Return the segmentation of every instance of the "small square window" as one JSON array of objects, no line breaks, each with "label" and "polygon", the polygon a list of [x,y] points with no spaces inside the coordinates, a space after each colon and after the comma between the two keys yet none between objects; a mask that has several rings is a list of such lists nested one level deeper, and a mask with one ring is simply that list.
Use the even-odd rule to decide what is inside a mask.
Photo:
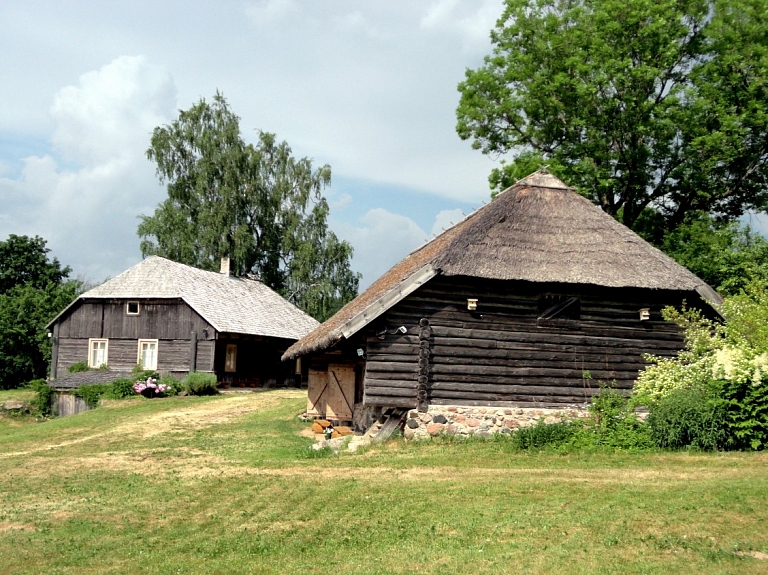
[{"label": "small square window", "polygon": [[126,311],[127,315],[139,315],[140,311],[139,301],[129,301],[126,305]]}]

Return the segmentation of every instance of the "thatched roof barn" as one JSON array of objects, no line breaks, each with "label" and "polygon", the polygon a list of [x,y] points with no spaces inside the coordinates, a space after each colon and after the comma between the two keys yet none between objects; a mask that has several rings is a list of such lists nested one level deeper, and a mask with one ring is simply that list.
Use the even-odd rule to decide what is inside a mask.
[{"label": "thatched roof barn", "polygon": [[49,324],[53,337],[52,377],[65,378],[68,365],[86,361],[94,369],[105,363],[114,371],[129,371],[140,362],[146,368],[181,376],[193,371],[215,373],[220,381],[257,385],[272,380],[279,382],[294,375],[290,367],[280,363],[280,355],[293,343],[317,327],[319,323],[255,278],[231,276],[228,271],[228,260],[224,259],[221,273],[202,270],[156,256],[151,256],[114,278],[82,294]]},{"label": "thatched roof barn", "polygon": [[332,361],[356,366],[355,400],[367,406],[426,407],[431,404],[550,405],[581,401],[593,392],[585,387],[585,377],[599,378],[629,388],[643,364],[642,353],[674,354],[682,345],[679,331],[660,317],[663,306],[687,304],[706,308],[721,301],[717,293],[704,282],[550,174],[538,172],[522,180],[430,242],[408,255],[334,316],[288,349],[284,360],[303,356],[316,372]]}]

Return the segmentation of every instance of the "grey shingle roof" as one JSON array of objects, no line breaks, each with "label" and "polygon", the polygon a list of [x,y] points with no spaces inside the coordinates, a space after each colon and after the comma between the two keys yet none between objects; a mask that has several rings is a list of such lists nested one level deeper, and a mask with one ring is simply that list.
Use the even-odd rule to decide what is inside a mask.
[{"label": "grey shingle roof", "polygon": [[198,269],[157,256],[150,256],[138,264],[99,286],[81,295],[78,299],[121,298],[152,299],[179,298],[183,300],[213,326],[217,331],[293,339],[298,340],[319,325],[316,320],[293,305],[260,281],[245,277],[235,277]]},{"label": "grey shingle roof", "polygon": [[132,377],[131,372],[127,371],[97,370],[89,370],[87,371],[72,373],[66,373],[52,382],[48,385],[57,389],[73,389],[85,385],[109,383],[121,378],[127,378]]}]

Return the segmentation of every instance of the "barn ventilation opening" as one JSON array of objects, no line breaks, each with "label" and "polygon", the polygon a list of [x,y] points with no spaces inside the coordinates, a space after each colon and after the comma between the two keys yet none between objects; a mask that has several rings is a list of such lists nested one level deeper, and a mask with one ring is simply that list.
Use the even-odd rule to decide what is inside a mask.
[{"label": "barn ventilation opening", "polygon": [[539,298],[538,315],[538,326],[550,326],[579,327],[581,316],[580,298],[576,296],[560,295],[556,294],[544,294]]}]

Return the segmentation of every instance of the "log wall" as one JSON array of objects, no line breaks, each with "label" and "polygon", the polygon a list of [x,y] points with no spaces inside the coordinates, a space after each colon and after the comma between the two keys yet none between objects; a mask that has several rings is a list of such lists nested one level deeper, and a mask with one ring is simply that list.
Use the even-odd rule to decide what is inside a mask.
[{"label": "log wall", "polygon": [[[672,357],[683,345],[682,334],[678,327],[661,319],[661,309],[667,305],[679,306],[687,294],[689,306],[703,303],[691,301],[691,294],[645,290],[604,288],[438,277],[397,304],[369,327],[366,336],[367,357],[364,379],[364,404],[371,406],[419,407],[418,395],[426,391],[427,403],[437,405],[470,405],[554,407],[585,402],[600,389],[601,382],[623,389],[631,389],[640,369],[646,365],[643,353]],[[580,306],[578,318],[540,320],[542,296],[548,294],[578,297]],[[651,320],[639,321],[640,308],[650,308]],[[467,310],[467,298],[478,298],[477,311]],[[407,328],[407,334],[397,332],[399,325]]]}]

